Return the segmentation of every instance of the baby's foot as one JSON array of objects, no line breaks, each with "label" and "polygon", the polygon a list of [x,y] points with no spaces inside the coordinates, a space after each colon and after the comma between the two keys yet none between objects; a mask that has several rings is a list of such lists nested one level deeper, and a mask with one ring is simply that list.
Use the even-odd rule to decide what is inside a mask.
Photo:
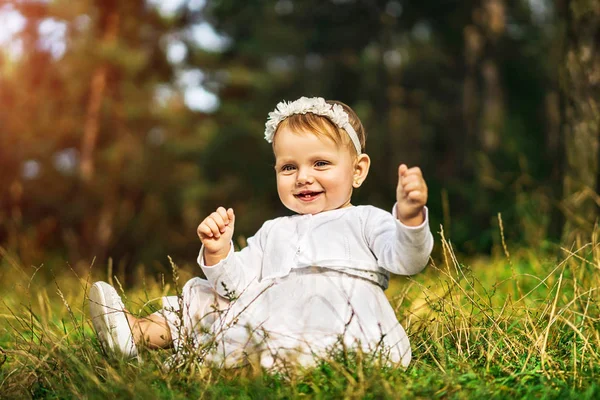
[{"label": "baby's foot", "polygon": [[123,302],[114,288],[110,285],[100,281],[93,284],[89,292],[89,298],[90,314],[94,328],[102,345],[107,352],[112,353],[119,354],[127,358],[131,358],[137,355],[137,348],[134,341],[132,333]]}]

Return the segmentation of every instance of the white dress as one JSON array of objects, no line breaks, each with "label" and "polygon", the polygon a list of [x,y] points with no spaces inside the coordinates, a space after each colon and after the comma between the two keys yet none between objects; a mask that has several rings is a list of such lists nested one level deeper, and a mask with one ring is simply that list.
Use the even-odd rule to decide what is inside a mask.
[{"label": "white dress", "polygon": [[193,278],[184,286],[180,305],[174,297],[165,298],[165,316],[169,324],[176,348],[184,348],[187,342],[199,348],[210,341],[212,347],[206,353],[206,358],[224,365],[235,365],[253,358],[267,368],[289,362],[308,365],[335,346],[353,347],[377,354],[387,362],[407,366],[411,358],[410,344],[407,336],[384,293],[389,280],[389,272],[411,276],[425,267],[433,246],[433,238],[429,229],[426,209],[424,223],[416,228],[402,225],[392,214],[371,206],[356,206],[310,215],[296,215],[267,221],[254,237],[248,239],[248,246],[238,252],[231,251],[225,259],[213,266],[204,266],[202,248],[197,259],[208,279]]}]

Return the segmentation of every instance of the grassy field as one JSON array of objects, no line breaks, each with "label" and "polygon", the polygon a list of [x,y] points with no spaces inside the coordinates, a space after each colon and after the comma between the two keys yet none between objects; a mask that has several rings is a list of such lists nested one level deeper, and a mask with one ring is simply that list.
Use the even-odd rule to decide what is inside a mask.
[{"label": "grassy field", "polygon": [[[366,354],[339,351],[313,369],[268,373],[253,365],[227,370],[219,370],[190,360],[177,370],[167,370],[163,363],[172,355],[168,350],[142,353],[142,362],[113,360],[103,356],[87,317],[86,289],[92,279],[106,279],[106,267],[94,266],[86,276],[77,276],[66,264],[27,268],[0,249],[0,288],[3,294],[0,309],[0,398],[158,398],[173,399],[196,398],[459,398],[566,398],[589,399],[600,398],[600,248],[597,243],[582,244],[579,248],[567,249],[549,246],[550,250],[500,248],[496,257],[464,260],[457,259],[449,242],[437,240],[437,256],[425,272],[413,278],[396,278],[387,293],[411,339],[414,360],[407,370],[379,366]],[[166,293],[175,294],[175,288],[199,270],[190,264],[163,278],[147,276],[137,289],[127,290],[126,303],[132,311],[143,315],[158,307],[157,299]]]}]

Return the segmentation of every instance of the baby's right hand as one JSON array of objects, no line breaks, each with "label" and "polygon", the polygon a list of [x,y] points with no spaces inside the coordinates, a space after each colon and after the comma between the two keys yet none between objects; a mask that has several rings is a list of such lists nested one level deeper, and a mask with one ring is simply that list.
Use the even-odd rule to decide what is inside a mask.
[{"label": "baby's right hand", "polygon": [[[204,246],[205,265],[210,265],[214,264],[227,256],[230,249],[230,245],[234,230],[235,216],[232,208],[226,209],[220,206],[216,211],[212,213],[201,222],[197,229],[197,233]],[[209,260],[218,260],[215,262],[209,262]]]}]

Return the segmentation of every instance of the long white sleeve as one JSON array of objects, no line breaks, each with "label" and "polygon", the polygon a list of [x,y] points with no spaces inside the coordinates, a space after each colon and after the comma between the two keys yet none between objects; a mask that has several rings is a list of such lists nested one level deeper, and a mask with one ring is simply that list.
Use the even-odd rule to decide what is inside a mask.
[{"label": "long white sleeve", "polygon": [[413,275],[423,270],[427,263],[433,247],[433,237],[429,228],[428,213],[427,207],[424,211],[424,221],[420,226],[410,227],[403,224],[396,218],[394,204],[394,211],[392,215],[382,210],[372,208],[364,221],[364,235],[377,260],[378,265],[389,272],[401,275]]},{"label": "long white sleeve", "polygon": [[227,257],[211,267],[204,264],[203,252],[204,248],[202,245],[198,258],[198,263],[209,281],[220,295],[227,297],[238,296],[254,282],[260,278],[263,255],[264,242],[269,228],[268,227],[271,221],[267,221],[259,231],[252,237],[247,240],[247,247],[237,252],[233,251],[233,242]]}]

